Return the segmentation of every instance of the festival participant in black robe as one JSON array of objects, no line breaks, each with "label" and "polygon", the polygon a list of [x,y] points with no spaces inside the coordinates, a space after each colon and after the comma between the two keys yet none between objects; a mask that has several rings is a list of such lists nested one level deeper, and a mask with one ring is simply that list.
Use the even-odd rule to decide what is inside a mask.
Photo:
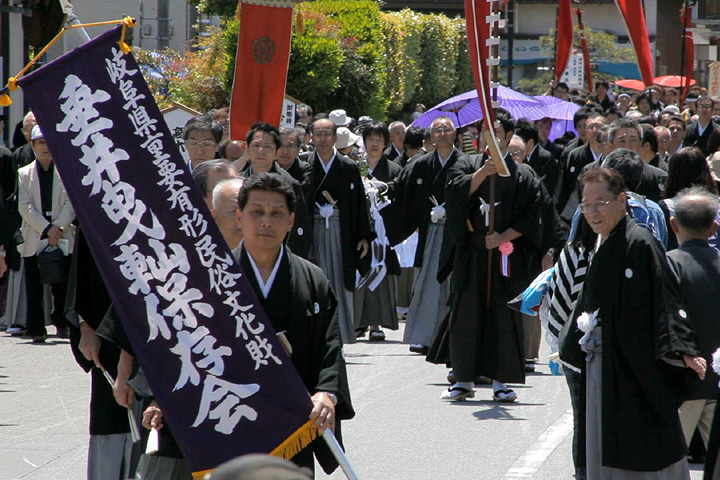
[{"label": "festival participant in black robe", "polygon": [[408,313],[403,342],[409,343],[411,352],[426,354],[438,331],[439,326],[449,310],[447,303],[450,296],[450,279],[438,282],[439,271],[447,265],[440,256],[445,226],[445,186],[447,173],[464,154],[454,147],[456,132],[452,121],[447,117],[438,117],[433,121],[430,130],[435,151],[422,156],[406,166],[396,181],[395,200],[400,211],[398,221],[388,229],[393,244],[399,243],[417,230],[418,238],[415,259],[416,274],[413,294]]},{"label": "festival participant in black robe", "polygon": [[696,107],[698,112],[698,119],[688,125],[682,144],[683,147],[694,146],[700,148],[705,156],[712,154],[708,148],[708,141],[710,137],[715,130],[720,129],[720,125],[716,124],[712,119],[712,113],[715,101],[711,97],[707,96],[699,97],[696,103]]},{"label": "festival participant in black robe", "polygon": [[115,345],[97,335],[96,331],[111,304],[110,298],[95,263],[81,229],[78,229],[68,280],[68,287],[65,313],[70,327],[70,342],[74,357],[82,369],[91,376],[89,424],[90,441],[88,449],[87,480],[120,480],[133,477],[140,452],[136,448],[134,453],[128,421],[127,409],[116,402],[113,393],[113,388],[105,378],[103,371],[107,371],[113,379],[117,377],[117,366],[121,350]]},{"label": "festival participant in black robe", "polygon": [[304,187],[309,184],[312,176],[312,166],[299,158],[302,142],[300,137],[296,128],[290,127],[282,127],[280,130],[281,144],[277,154],[277,163]]},{"label": "festival participant in black robe", "polygon": [[[523,321],[520,313],[509,309],[506,303],[521,292],[540,272],[542,237],[542,202],[541,183],[523,166],[505,157],[510,176],[495,178],[495,231],[490,235],[488,221],[490,197],[490,177],[496,175],[497,171],[493,160],[479,156],[461,158],[449,171],[446,184],[447,233],[454,245],[453,287],[447,336],[455,383],[442,393],[441,399],[454,401],[474,397],[473,385],[476,378],[482,376],[493,379],[493,400],[503,402],[516,402],[517,396],[505,383],[525,383],[525,363]],[[488,269],[489,256],[493,262]],[[488,306],[488,288],[491,293]]]},{"label": "festival participant in black robe", "polygon": [[600,128],[605,125],[605,120],[602,114],[598,112],[588,112],[585,124],[587,143],[571,151],[567,156],[562,168],[562,174],[559,181],[558,204],[558,211],[565,222],[569,224],[580,200],[572,195],[577,190],[577,180],[585,166],[593,162],[602,162],[603,152],[597,140],[597,133]]},{"label": "festival participant in black robe", "polygon": [[[526,152],[526,158],[519,163],[525,163],[531,167],[537,174],[548,192],[555,198],[559,195],[558,184],[561,171],[561,166],[558,160],[554,158],[552,154],[540,145],[540,139],[537,125],[533,122],[524,120],[520,120],[516,123],[514,133],[517,135],[525,142]],[[593,132],[588,127],[588,135],[591,136]]]},{"label": "festival participant in black robe", "polygon": [[339,328],[343,343],[355,343],[353,306],[353,293],[356,283],[356,271],[365,276],[370,267],[369,243],[374,237],[370,225],[364,188],[356,162],[335,151],[337,125],[328,118],[315,120],[311,127],[315,149],[308,157],[308,162],[313,166],[312,197],[307,203],[313,215],[313,257],[328,278],[338,301]]},{"label": "festival participant in black robe", "polygon": [[581,208],[587,223],[598,236],[583,287],[571,321],[564,326],[560,336],[560,354],[563,361],[586,371],[586,447],[587,479],[689,479],[685,445],[677,413],[682,387],[693,371],[677,367],[690,366],[702,379],[706,364],[700,353],[674,278],[661,247],[651,234],[627,216],[627,199],[624,182],[619,173],[600,167],[581,176],[582,196]]},{"label": "festival participant in black robe", "polygon": [[[712,355],[720,345],[720,322],[717,317],[720,310],[720,251],[709,244],[708,239],[716,233],[718,226],[716,217],[720,203],[716,194],[712,194],[702,187],[695,187],[681,191],[675,199],[674,215],[670,219],[670,224],[677,237],[680,247],[667,254],[669,263],[678,280],[682,298],[686,306],[689,318],[697,334],[699,350],[709,365],[712,361]],[[686,441],[689,446],[696,428],[698,429],[707,448],[715,408],[719,377],[713,370],[709,369],[704,380],[695,379],[689,396],[680,407],[680,419]]]},{"label": "festival participant in black robe", "polygon": [[287,235],[287,244],[294,253],[304,258],[309,258],[312,242],[312,218],[307,211],[307,203],[303,186],[281,167],[275,159],[281,144],[281,138],[278,129],[268,123],[258,122],[253,124],[247,134],[246,139],[248,146],[248,161],[240,172],[241,176],[248,177],[254,174],[264,172],[270,172],[280,174],[292,187],[297,197],[298,212],[293,230]]},{"label": "festival participant in black robe", "polygon": [[[295,255],[281,244],[284,236],[293,227],[295,200],[292,188],[277,174],[260,173],[247,179],[239,193],[237,218],[244,235],[244,240],[233,253],[238,261],[275,330],[284,333],[292,350],[290,357],[312,398],[314,407],[310,415],[321,433],[329,427],[340,433],[340,420],[353,418],[354,414],[351,402],[337,321],[337,303],[327,278],[318,267]],[[293,458],[297,464],[313,469],[313,451],[328,474],[338,467],[322,438],[317,440]]]},{"label": "festival participant in black robe", "polygon": [[373,121],[366,124],[362,132],[362,136],[366,151],[365,162],[360,172],[366,179],[366,188],[371,217],[377,237],[371,242],[371,252],[374,266],[363,278],[354,291],[354,317],[356,331],[363,331],[369,327],[369,341],[381,341],[385,339],[385,335],[380,326],[394,330],[398,328],[396,308],[396,280],[400,272],[398,259],[391,247],[386,231],[386,226],[396,221],[398,210],[394,203],[387,204],[387,198],[392,193],[387,190],[393,188],[392,182],[402,170],[400,166],[386,157],[383,152],[390,139],[388,129],[383,123]]}]

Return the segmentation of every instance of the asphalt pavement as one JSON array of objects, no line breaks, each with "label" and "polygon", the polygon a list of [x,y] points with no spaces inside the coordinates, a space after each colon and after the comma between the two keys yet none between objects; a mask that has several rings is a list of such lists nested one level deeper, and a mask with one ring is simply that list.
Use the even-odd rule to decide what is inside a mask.
[{"label": "asphalt pavement", "polygon": [[[529,375],[525,385],[512,385],[520,399],[515,404],[499,404],[492,401],[492,392],[489,386],[476,387],[476,398],[463,402],[444,402],[438,397],[447,385],[445,368],[427,363],[420,355],[410,353],[401,341],[403,323],[397,332],[387,331],[387,340],[383,342],[362,341],[345,347],[352,396],[357,416],[344,424],[344,436],[348,457],[362,480],[440,479],[445,480],[511,480],[515,479],[562,480],[574,478],[571,455],[572,417],[565,377],[551,375],[547,365],[545,347],[541,351],[542,359],[535,373]],[[90,380],[73,360],[68,341],[51,336],[47,344],[35,345],[29,340],[9,336],[3,333],[0,337],[0,480],[81,480],[85,478],[88,436],[88,408]],[[318,472],[316,479],[345,479],[339,471],[330,476]],[[702,479],[701,466],[693,466],[692,479]]]}]

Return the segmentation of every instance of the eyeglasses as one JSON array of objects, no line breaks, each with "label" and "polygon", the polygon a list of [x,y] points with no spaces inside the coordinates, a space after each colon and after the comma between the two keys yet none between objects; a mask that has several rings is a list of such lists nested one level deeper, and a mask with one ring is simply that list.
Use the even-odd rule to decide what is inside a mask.
[{"label": "eyeglasses", "polygon": [[441,127],[439,128],[432,128],[432,133],[443,134],[449,134],[455,131],[453,129],[449,127]]},{"label": "eyeglasses", "polygon": [[282,144],[280,148],[283,149],[296,149],[300,147],[297,144],[293,143],[288,143],[286,144]]},{"label": "eyeglasses", "polygon": [[326,130],[319,130],[312,132],[312,136],[315,137],[330,137],[334,135],[334,131],[328,129]]},{"label": "eyeglasses", "polygon": [[609,204],[616,200],[617,196],[616,196],[611,199],[606,201],[592,204],[582,203],[579,204],[580,211],[583,213],[589,213],[593,211],[601,213],[605,212],[609,208]]},{"label": "eyeglasses", "polygon": [[713,105],[711,104],[698,104],[697,107],[699,109],[712,109],[713,107]]},{"label": "eyeglasses", "polygon": [[198,140],[189,139],[185,142],[187,146],[195,147],[199,146],[206,147],[210,147],[215,146],[218,144],[212,140],[196,141]]},{"label": "eyeglasses", "polygon": [[520,160],[524,158],[525,156],[525,154],[523,150],[517,150],[519,151],[509,152],[511,157],[516,160]]}]

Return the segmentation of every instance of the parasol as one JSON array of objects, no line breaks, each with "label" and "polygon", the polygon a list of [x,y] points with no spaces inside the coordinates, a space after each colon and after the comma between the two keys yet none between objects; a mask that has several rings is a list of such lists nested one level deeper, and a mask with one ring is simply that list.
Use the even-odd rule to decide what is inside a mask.
[{"label": "parasol", "polygon": [[[468,92],[452,97],[431,108],[413,122],[411,126],[428,128],[436,117],[447,116],[452,120],[456,127],[460,127],[474,123],[483,118],[482,111],[476,89]],[[544,105],[533,97],[515,91],[507,87],[499,86],[497,92],[498,106],[508,111],[513,118],[517,119],[524,118],[530,120],[536,120],[548,116],[548,112]]]}]

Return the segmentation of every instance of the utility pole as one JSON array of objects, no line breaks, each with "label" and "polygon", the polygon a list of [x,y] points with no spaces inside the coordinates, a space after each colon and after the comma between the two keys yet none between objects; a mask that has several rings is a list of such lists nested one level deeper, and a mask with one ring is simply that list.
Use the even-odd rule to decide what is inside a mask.
[{"label": "utility pole", "polygon": [[515,0],[509,0],[507,3],[507,24],[508,46],[507,69],[507,81],[509,89],[513,87],[513,72],[514,50],[514,24],[515,14],[514,10],[515,6]]}]

